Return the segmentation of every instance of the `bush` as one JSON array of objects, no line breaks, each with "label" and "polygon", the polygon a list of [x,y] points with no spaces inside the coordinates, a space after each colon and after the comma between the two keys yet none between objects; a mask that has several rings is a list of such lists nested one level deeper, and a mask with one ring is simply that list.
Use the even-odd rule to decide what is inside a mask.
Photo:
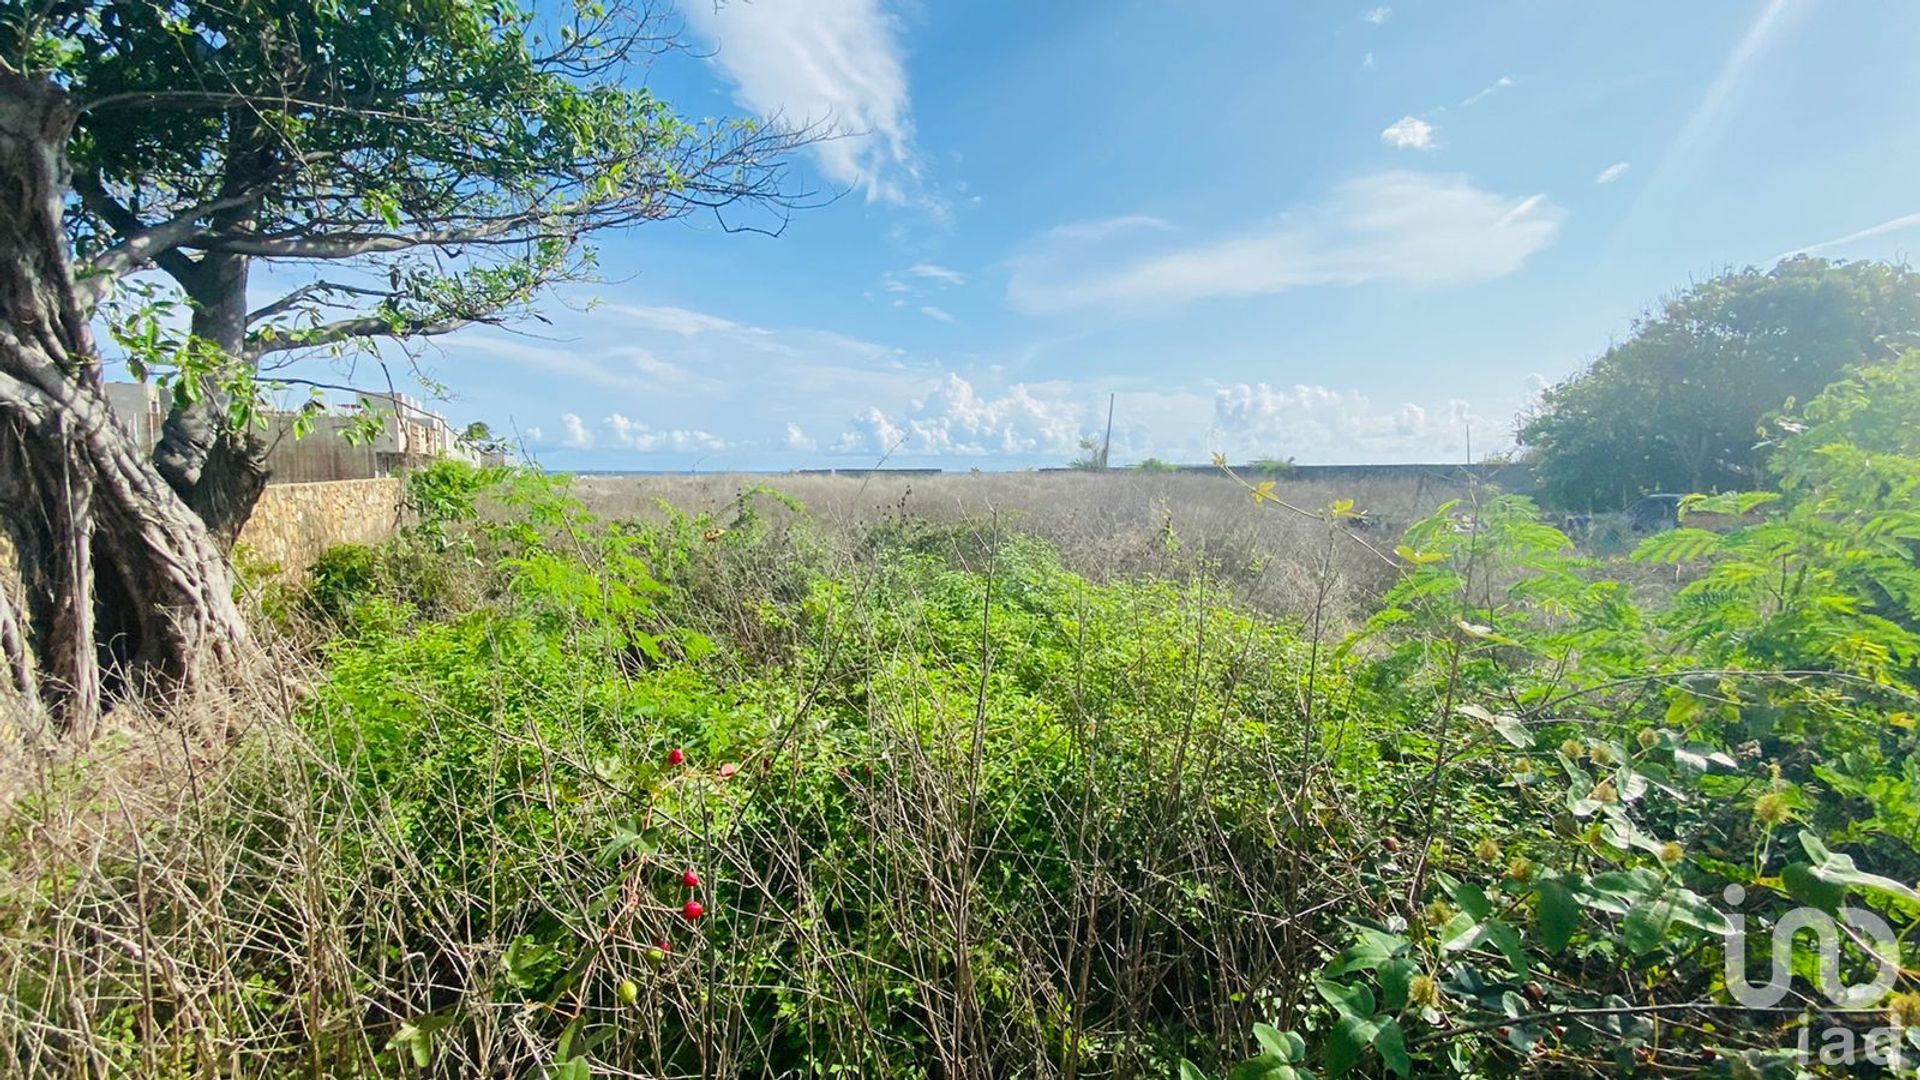
[{"label": "bush", "polygon": [[[312,603],[344,626],[292,722],[258,728],[215,767],[188,754],[168,814],[102,814],[98,772],[51,766],[6,818],[0,1057],[9,1075],[550,1075],[1203,1076],[1244,1060],[1232,1075],[1770,1072],[1785,1068],[1779,1014],[1743,1010],[1722,966],[1735,914],[1763,938],[1801,907],[1860,903],[1905,929],[1920,912],[1915,714],[1920,714],[1920,466],[1898,435],[1920,425],[1898,370],[1867,370],[1789,419],[1785,493],[1691,500],[1685,510],[1745,522],[1723,534],[1685,526],[1645,541],[1634,558],[1680,580],[1652,594],[1628,567],[1587,560],[1524,499],[1476,493],[1417,522],[1390,555],[1350,528],[1363,508],[1280,503],[1271,483],[1247,484],[1257,506],[1313,523],[1303,534],[1392,565],[1393,584],[1363,628],[1345,637],[1248,613],[1196,562],[1181,576],[1089,581],[1006,517],[937,526],[900,512],[845,549],[819,543],[803,508],[744,491],[721,516],[665,513],[653,524],[596,520],[553,478],[517,471],[435,478],[418,523],[388,546],[332,551],[315,571]],[[1745,890],[1738,914],[1717,902],[1729,884]],[[1845,975],[1870,966],[1849,947]],[[1803,942],[1791,970],[1814,970]]]}]

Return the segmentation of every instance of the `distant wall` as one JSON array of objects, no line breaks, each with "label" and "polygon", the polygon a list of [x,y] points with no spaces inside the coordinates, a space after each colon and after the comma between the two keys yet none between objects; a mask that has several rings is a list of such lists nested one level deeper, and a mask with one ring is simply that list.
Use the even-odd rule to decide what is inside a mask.
[{"label": "distant wall", "polygon": [[[1278,473],[1263,473],[1257,464],[1231,466],[1236,473],[1246,479],[1283,479],[1295,481],[1352,482],[1371,480],[1397,480],[1445,486],[1465,486],[1471,481],[1495,484],[1510,493],[1531,494],[1537,489],[1536,479],[1528,466],[1520,464],[1491,463],[1461,464],[1397,464],[1361,464],[1293,465]],[[1193,474],[1218,475],[1219,467],[1212,465],[1176,465],[1165,471]],[[1076,471],[1068,468],[1042,468],[1041,473]],[[1126,472],[1125,467],[1117,467],[1114,472]]]},{"label": "distant wall", "polygon": [[283,571],[296,573],[305,570],[327,548],[344,543],[375,544],[392,537],[400,521],[403,504],[402,481],[396,477],[268,485],[237,542],[248,560],[278,565]]}]

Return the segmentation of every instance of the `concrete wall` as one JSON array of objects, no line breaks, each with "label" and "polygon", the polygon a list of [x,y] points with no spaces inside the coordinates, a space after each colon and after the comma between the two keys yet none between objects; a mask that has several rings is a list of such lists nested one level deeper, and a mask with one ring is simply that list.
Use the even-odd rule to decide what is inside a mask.
[{"label": "concrete wall", "polygon": [[[1231,466],[1237,474],[1247,480],[1280,479],[1295,481],[1347,482],[1371,480],[1394,480],[1418,482],[1441,486],[1465,486],[1471,480],[1498,485],[1504,491],[1517,494],[1532,494],[1538,486],[1530,468],[1523,464],[1477,463],[1473,464],[1367,464],[1292,465],[1282,473],[1265,474],[1252,464]],[[1178,473],[1218,475],[1218,467],[1211,465],[1176,465],[1170,470]],[[1037,470],[1044,473],[1071,472],[1075,470],[1055,467]],[[1126,471],[1124,465],[1113,471]]]},{"label": "concrete wall", "polygon": [[[268,446],[267,462],[273,483],[299,483],[393,477],[409,468],[425,466],[437,458],[454,457],[480,466],[505,464],[501,455],[483,452],[460,439],[444,418],[427,410],[408,395],[364,393],[352,404],[331,404],[311,414],[296,410],[266,409],[260,434]],[[104,389],[117,420],[141,448],[150,450],[160,439],[170,400],[153,384],[109,382]],[[367,412],[379,419],[370,431],[362,422]],[[296,425],[309,430],[305,437],[294,437]]]},{"label": "concrete wall", "polygon": [[297,573],[306,569],[323,550],[342,543],[375,544],[390,538],[400,524],[403,505],[403,481],[397,478],[366,479],[268,485],[239,538],[238,547],[242,560],[278,566],[284,572]]}]

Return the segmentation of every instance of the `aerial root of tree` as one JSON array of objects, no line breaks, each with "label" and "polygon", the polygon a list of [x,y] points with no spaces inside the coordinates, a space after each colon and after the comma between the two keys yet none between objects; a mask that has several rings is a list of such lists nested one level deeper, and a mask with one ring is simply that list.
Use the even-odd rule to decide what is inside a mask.
[{"label": "aerial root of tree", "polygon": [[147,693],[194,684],[234,657],[248,637],[233,597],[230,573],[209,532],[115,421],[102,389],[98,357],[67,255],[61,216],[68,183],[64,154],[73,115],[65,96],[48,81],[0,73],[0,512],[14,550],[21,603],[0,599],[0,651],[9,685],[52,713],[68,737],[87,739],[108,695],[120,688]]}]

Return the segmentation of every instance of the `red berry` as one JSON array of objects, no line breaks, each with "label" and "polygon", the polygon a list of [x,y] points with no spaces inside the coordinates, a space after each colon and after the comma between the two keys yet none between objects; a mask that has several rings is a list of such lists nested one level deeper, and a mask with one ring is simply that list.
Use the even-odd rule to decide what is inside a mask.
[{"label": "red berry", "polygon": [[701,881],[697,873],[691,869],[687,869],[682,876],[682,880],[686,887],[691,888],[696,888],[700,885]]},{"label": "red berry", "polygon": [[738,765],[734,763],[726,763],[719,767],[718,774],[721,779],[726,779],[731,777],[737,773],[738,769]]},{"label": "red berry", "polygon": [[704,913],[704,907],[698,900],[690,899],[683,905],[683,914],[688,921],[698,920]]},{"label": "red berry", "polygon": [[673,950],[670,941],[664,937],[656,940],[655,947],[664,953],[669,953]]},{"label": "red berry", "polygon": [[686,755],[683,749],[676,747],[669,752],[668,761],[670,765],[678,766],[684,764],[686,760]]}]

